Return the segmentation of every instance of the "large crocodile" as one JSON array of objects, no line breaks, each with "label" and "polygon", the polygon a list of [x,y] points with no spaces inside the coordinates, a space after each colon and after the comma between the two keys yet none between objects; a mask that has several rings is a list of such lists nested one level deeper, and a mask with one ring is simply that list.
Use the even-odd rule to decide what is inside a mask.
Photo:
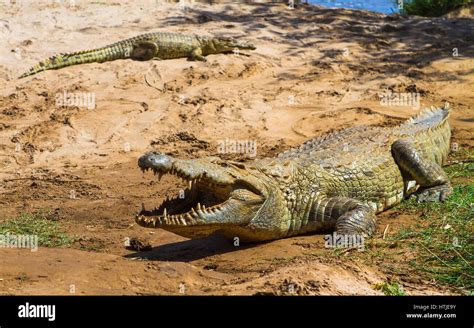
[{"label": "large crocodile", "polygon": [[452,191],[448,178],[441,166],[449,154],[451,133],[448,121],[449,110],[447,105],[443,108],[425,109],[416,116],[395,128],[371,127],[354,127],[308,141],[297,149],[284,152],[275,158],[267,158],[244,163],[211,158],[188,160],[176,159],[159,152],[150,152],[139,157],[138,164],[142,170],[152,169],[160,178],[164,174],[173,174],[187,180],[188,184],[183,197],[167,200],[150,212],[144,209],[136,216],[136,223],[146,227],[161,228],[189,238],[203,237],[217,231],[231,237],[239,237],[245,241],[264,241],[313,232],[335,231],[339,234],[369,236],[374,233],[376,214],[398,204],[409,195],[417,197],[419,201],[443,201]]},{"label": "large crocodile", "polygon": [[19,77],[22,78],[35,74],[42,71],[61,68],[74,65],[97,62],[99,63],[121,59],[130,59],[142,61],[154,59],[171,59],[187,57],[192,60],[206,61],[205,56],[210,54],[229,53],[238,50],[257,49],[254,45],[248,42],[231,38],[219,37],[209,37],[194,35],[188,35],[176,33],[158,32],[154,32],[141,35],[117,42],[100,48],[56,55],[38,63]]}]

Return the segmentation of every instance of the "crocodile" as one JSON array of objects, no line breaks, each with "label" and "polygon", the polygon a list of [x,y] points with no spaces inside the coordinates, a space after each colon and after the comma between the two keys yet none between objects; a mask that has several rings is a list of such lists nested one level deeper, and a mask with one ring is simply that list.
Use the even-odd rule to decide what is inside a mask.
[{"label": "crocodile", "polygon": [[57,69],[69,66],[95,62],[99,63],[121,59],[129,59],[141,61],[183,58],[187,58],[191,60],[206,61],[204,56],[212,54],[229,53],[244,50],[255,50],[256,48],[253,44],[249,42],[228,37],[211,37],[164,32],[155,32],[140,35],[105,46],[100,48],[69,53],[58,54],[40,62],[32,67],[18,78],[23,78],[46,70]]},{"label": "crocodile", "polygon": [[228,237],[250,242],[267,241],[301,234],[331,232],[346,236],[370,237],[376,230],[376,215],[410,197],[416,197],[418,201],[442,201],[453,191],[449,180],[442,168],[450,149],[449,103],[440,108],[427,108],[403,123],[394,127],[361,126],[349,128],[307,141],[297,148],[288,150],[272,158],[264,158],[246,162],[224,160],[214,157],[191,159],[178,159],[157,151],[147,152],[138,159],[138,165],[143,171],[152,170],[159,179],[165,174],[171,174],[185,180],[188,184],[179,197],[168,199],[151,211],[144,208],[134,218],[139,225],[151,228],[160,228],[188,238],[200,238],[216,232]]}]

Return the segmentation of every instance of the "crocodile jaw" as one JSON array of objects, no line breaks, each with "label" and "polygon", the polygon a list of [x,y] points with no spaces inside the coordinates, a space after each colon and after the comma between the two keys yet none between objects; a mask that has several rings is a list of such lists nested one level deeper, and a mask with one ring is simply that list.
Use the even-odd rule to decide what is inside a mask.
[{"label": "crocodile jaw", "polygon": [[231,231],[238,227],[245,227],[255,217],[265,201],[265,193],[261,191],[261,185],[255,186],[251,180],[243,178],[239,175],[238,169],[233,167],[223,167],[210,160],[178,160],[157,152],[152,152],[141,156],[138,163],[142,171],[152,170],[159,180],[165,174],[172,174],[185,180],[187,187],[184,191],[184,197],[178,197],[167,200],[153,210],[149,211],[142,209],[136,216],[136,222],[140,225],[153,228],[161,228],[186,237],[195,238],[206,236],[216,231]]}]

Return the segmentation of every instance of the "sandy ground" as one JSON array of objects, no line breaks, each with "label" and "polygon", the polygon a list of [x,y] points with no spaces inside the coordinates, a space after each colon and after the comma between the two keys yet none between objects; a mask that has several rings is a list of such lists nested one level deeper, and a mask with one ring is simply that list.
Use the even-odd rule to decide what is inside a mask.
[{"label": "sandy ground", "polygon": [[[4,46],[0,50],[0,221],[18,214],[48,208],[67,232],[79,238],[72,248],[30,250],[0,249],[0,294],[117,294],[381,294],[372,286],[395,276],[409,294],[441,294],[460,293],[408,274],[393,273],[381,260],[368,262],[353,251],[337,257],[323,247],[323,235],[303,236],[257,245],[234,246],[232,242],[216,237],[199,240],[189,240],[161,230],[152,231],[136,226],[132,218],[143,202],[149,208],[180,189],[180,182],[168,176],[158,183],[136,169],[137,158],[146,151],[155,149],[184,158],[214,155],[237,159],[245,158],[244,154],[217,154],[218,142],[224,139],[257,141],[257,157],[270,156],[326,132],[359,125],[392,126],[418,112],[413,106],[382,106],[380,96],[391,92],[420,93],[422,105],[441,105],[448,100],[452,106],[453,140],[462,148],[474,148],[474,43],[472,19],[444,19],[404,18],[367,12],[304,6],[290,11],[285,5],[190,5],[185,8],[151,1],[129,4],[109,1],[86,2],[76,1],[74,6],[49,2],[0,4],[0,31]],[[178,60],[139,62],[128,60],[78,66],[43,73],[21,80],[16,78],[36,62],[57,53],[93,48],[149,31],[167,31],[243,37],[254,42],[258,50],[237,54],[209,56],[207,63]],[[69,93],[94,95],[95,107],[89,109],[82,106],[58,106],[55,99],[65,91]],[[416,218],[400,216],[395,209],[380,215],[378,237],[389,222],[394,232],[404,224],[412,224]],[[150,252],[134,252],[123,247],[126,237],[135,237],[154,246]],[[398,249],[396,254],[402,262],[409,251]]]}]

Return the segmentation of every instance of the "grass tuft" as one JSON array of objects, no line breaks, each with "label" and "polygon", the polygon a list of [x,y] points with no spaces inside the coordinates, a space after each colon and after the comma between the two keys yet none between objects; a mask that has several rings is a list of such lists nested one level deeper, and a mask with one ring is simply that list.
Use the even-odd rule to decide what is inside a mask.
[{"label": "grass tuft", "polygon": [[36,213],[23,213],[16,217],[8,220],[0,224],[0,235],[4,235],[8,233],[16,235],[36,235],[38,238],[38,245],[46,247],[63,247],[71,245],[74,239],[61,231],[58,222],[52,220],[48,218],[48,213],[42,212]]},{"label": "grass tuft", "polygon": [[404,202],[398,207],[409,212],[421,212],[422,226],[401,229],[389,239],[404,242],[418,252],[419,256],[409,263],[418,270],[428,273],[439,282],[465,289],[469,291],[474,290],[474,245],[473,234],[474,202],[474,184],[456,185],[453,193],[444,203],[418,203],[413,199]]},{"label": "grass tuft", "polygon": [[406,294],[403,288],[398,282],[394,281],[385,281],[387,282],[380,283],[375,285],[374,288],[381,291],[387,296],[406,296]]}]

